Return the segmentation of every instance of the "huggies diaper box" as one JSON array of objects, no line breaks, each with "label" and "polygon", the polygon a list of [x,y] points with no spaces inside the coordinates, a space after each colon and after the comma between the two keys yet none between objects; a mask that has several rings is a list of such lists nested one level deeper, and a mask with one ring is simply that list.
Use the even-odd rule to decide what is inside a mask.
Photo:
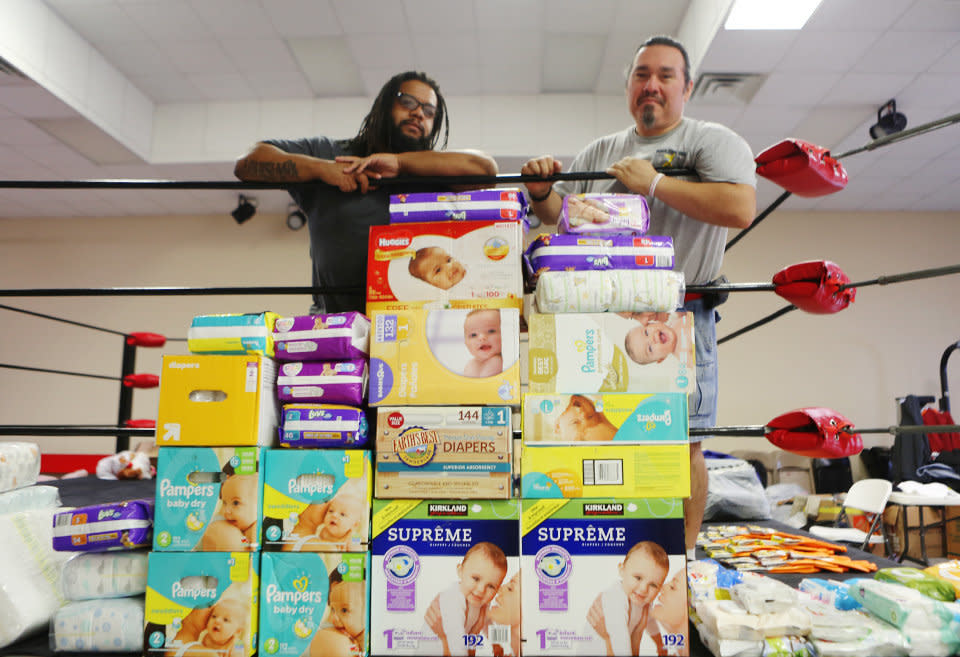
[{"label": "huggies diaper box", "polygon": [[533,313],[528,317],[529,337],[529,391],[538,393],[651,392],[676,392],[689,393],[695,390],[696,381],[693,314],[686,312],[666,313],[601,313],[560,315]]},{"label": "huggies diaper box", "polygon": [[512,488],[512,414],[509,406],[437,406],[433,407],[378,407],[377,412],[375,496],[381,498],[408,498],[425,499],[448,498],[475,499],[510,498]]},{"label": "huggies diaper box", "polygon": [[[599,498],[586,500],[523,500],[521,563],[524,655],[688,655],[687,596],[682,499]],[[597,625],[605,629],[606,639],[596,629]]]},{"label": "huggies diaper box", "polygon": [[375,311],[372,316],[373,332],[371,342],[369,405],[440,405],[455,402],[461,404],[499,404],[520,405],[519,310],[515,308],[455,309],[430,310],[421,308],[399,311]]},{"label": "huggies diaper box", "polygon": [[59,551],[73,551],[96,552],[115,550],[129,550],[149,547],[151,543],[154,512],[154,501],[150,499],[141,499],[87,506],[55,513],[53,517],[53,549]]},{"label": "huggies diaper box", "polygon": [[261,449],[254,447],[211,448],[197,447],[159,447],[158,454],[155,506],[154,550],[175,552],[194,551],[256,551],[260,549],[260,530],[262,518],[262,470]]},{"label": "huggies diaper box", "polygon": [[255,654],[257,645],[260,555],[242,552],[194,553],[171,553],[151,552],[149,557],[143,637],[143,654],[148,657],[170,657],[174,655],[188,655],[198,657],[247,657]]},{"label": "huggies diaper box", "polygon": [[462,501],[374,500],[371,581],[371,653],[377,655],[467,655],[469,650],[481,654],[518,655],[520,646],[519,535],[519,500]]},{"label": "huggies diaper box", "polygon": [[523,245],[521,223],[514,221],[489,222],[475,221],[433,222],[374,226],[370,228],[367,282],[367,315],[377,310],[394,310],[430,306],[469,308],[486,307],[522,307],[523,287],[521,264]]},{"label": "huggies diaper box", "polygon": [[523,396],[523,422],[522,435],[525,443],[539,445],[581,443],[639,443],[644,444],[687,443],[688,439],[687,395],[683,393],[649,393],[551,394],[529,393]]},{"label": "huggies diaper box", "polygon": [[278,410],[276,398],[276,361],[257,354],[241,355],[165,355],[162,360],[157,427],[157,443],[162,446],[212,446],[271,445],[275,441],[278,424]]},{"label": "huggies diaper box", "polygon": [[371,457],[368,451],[352,449],[295,450],[271,449],[265,455],[263,549],[274,551],[313,552],[347,552],[367,550],[369,538],[369,524],[372,478]]},{"label": "huggies diaper box", "polygon": [[494,188],[464,191],[431,193],[418,193],[391,195],[389,209],[391,223],[481,220],[489,221],[504,220],[526,221],[528,206],[523,193],[517,188]]},{"label": "huggies diaper box", "polygon": [[275,346],[276,359],[281,360],[311,361],[316,360],[349,360],[367,357],[369,346],[369,333],[370,323],[368,317],[356,312],[338,313],[278,318],[274,325],[273,339]]},{"label": "huggies diaper box", "polygon": [[259,654],[281,657],[298,657],[302,655],[367,657],[369,650],[369,587],[370,553],[286,553],[266,552],[261,555]]},{"label": "huggies diaper box", "polygon": [[274,325],[279,315],[272,312],[260,313],[199,315],[194,317],[187,334],[187,346],[191,353],[229,354],[257,353],[270,357],[274,356],[274,344],[273,337]]},{"label": "huggies diaper box", "polygon": [[333,404],[298,404],[284,404],[282,415],[282,425],[280,433],[280,445],[284,447],[331,447],[354,448],[366,446],[368,439],[368,424],[365,412],[361,409],[349,406]]}]

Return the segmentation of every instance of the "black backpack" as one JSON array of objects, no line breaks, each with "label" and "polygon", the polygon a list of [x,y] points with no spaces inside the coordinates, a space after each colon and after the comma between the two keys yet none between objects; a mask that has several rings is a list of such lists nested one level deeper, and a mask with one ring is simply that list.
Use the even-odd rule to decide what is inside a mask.
[{"label": "black backpack", "polygon": [[[931,453],[926,433],[898,433],[895,438],[891,454],[891,472],[892,480],[895,484],[904,481],[918,481],[917,468],[931,463]],[[909,395],[900,402],[901,425],[923,425],[922,409],[925,405],[934,401],[934,397]]]}]

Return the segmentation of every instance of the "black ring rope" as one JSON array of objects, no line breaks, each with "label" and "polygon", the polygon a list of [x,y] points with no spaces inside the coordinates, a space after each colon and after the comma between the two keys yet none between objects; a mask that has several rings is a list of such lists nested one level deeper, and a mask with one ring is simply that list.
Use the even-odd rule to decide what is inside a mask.
[{"label": "black ring rope", "polygon": [[111,437],[120,435],[127,436],[134,436],[153,437],[156,430],[152,428],[94,425],[0,425],[0,435],[26,435],[49,436],[104,436]]},{"label": "black ring rope", "polygon": [[0,363],[0,368],[28,371],[50,373],[67,375],[94,378],[116,381],[123,381],[121,377],[84,373],[61,370],[49,369],[15,365]]},{"label": "black ring rope", "polygon": [[129,334],[118,331],[62,318],[10,306],[4,304],[0,304],[0,309],[4,309],[50,320],[104,332],[125,337]]}]

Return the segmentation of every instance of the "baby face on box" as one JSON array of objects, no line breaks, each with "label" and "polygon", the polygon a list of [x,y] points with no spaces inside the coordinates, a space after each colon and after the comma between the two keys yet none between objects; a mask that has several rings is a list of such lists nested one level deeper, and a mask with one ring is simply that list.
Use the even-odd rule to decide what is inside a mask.
[{"label": "baby face on box", "polygon": [[[519,654],[520,626],[518,551],[519,509],[516,501],[452,502],[399,501],[375,501],[375,535],[373,542],[372,585],[372,653],[467,655],[468,650],[481,654]],[[387,518],[383,526],[376,524],[378,518]]]}]

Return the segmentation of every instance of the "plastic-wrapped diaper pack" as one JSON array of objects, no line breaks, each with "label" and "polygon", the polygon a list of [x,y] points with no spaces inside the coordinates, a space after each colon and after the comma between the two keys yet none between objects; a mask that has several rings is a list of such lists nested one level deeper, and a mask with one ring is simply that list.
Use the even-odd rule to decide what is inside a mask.
[{"label": "plastic-wrapped diaper pack", "polygon": [[278,398],[283,401],[339,403],[357,406],[361,405],[366,395],[368,373],[366,360],[351,360],[347,361],[303,362],[288,362],[281,365],[278,372],[277,383]]},{"label": "plastic-wrapped diaper pack", "polygon": [[365,316],[356,312],[322,314],[279,318],[274,325],[273,339],[275,347],[275,355],[278,360],[312,361],[317,360],[349,360],[366,357],[369,349],[370,320]]},{"label": "plastic-wrapped diaper pack", "polygon": [[0,515],[40,509],[52,509],[60,506],[59,489],[53,486],[32,485],[27,487],[11,490],[0,494]]},{"label": "plastic-wrapped diaper pack", "polygon": [[671,312],[682,306],[685,292],[684,274],[678,271],[651,269],[639,269],[633,270],[617,269],[612,270],[568,271],[550,271],[542,273],[538,279],[535,295],[538,311],[544,313],[648,312]]},{"label": "plastic-wrapped diaper pack", "polygon": [[368,439],[368,423],[363,410],[349,406],[330,404],[297,403],[284,405],[282,413],[282,424],[280,432],[280,445],[286,447],[338,447],[350,448],[366,446]]},{"label": "plastic-wrapped diaper pack", "polygon": [[840,610],[831,605],[808,594],[801,594],[800,601],[811,617],[811,627],[810,640],[816,647],[821,657],[892,657],[906,654],[908,650],[907,642],[901,632],[896,628],[871,616],[867,612],[852,610]]},{"label": "plastic-wrapped diaper pack", "polygon": [[58,609],[50,624],[50,648],[56,652],[90,652],[103,653],[140,651],[143,641],[144,607],[144,596],[72,602]]},{"label": "plastic-wrapped diaper pack", "polygon": [[797,605],[797,593],[795,589],[775,579],[762,577],[746,577],[743,582],[733,585],[730,590],[731,598],[741,604],[748,613],[757,614],[783,612]]},{"label": "plastic-wrapped diaper pack", "polygon": [[534,278],[546,271],[633,269],[672,269],[674,265],[674,251],[672,238],[668,236],[637,236],[625,235],[591,236],[544,233],[535,238],[525,250],[523,260],[528,278]]},{"label": "plastic-wrapped diaper pack", "polygon": [[514,220],[525,221],[528,209],[526,199],[519,188],[494,188],[465,191],[447,192],[429,192],[391,195],[389,209],[391,223],[442,221],[454,221],[477,220],[481,221]]},{"label": "plastic-wrapped diaper pack", "polygon": [[133,551],[129,552],[89,553],[78,554],[65,563],[59,583],[65,599],[76,601],[94,599],[134,596],[145,593],[147,582],[147,571],[148,553],[144,551]]},{"label": "plastic-wrapped diaper pack", "polygon": [[900,584],[916,590],[928,597],[945,602],[952,602],[956,600],[956,593],[954,587],[949,583],[933,575],[916,568],[900,567],[880,569],[873,577],[878,580]]},{"label": "plastic-wrapped diaper pack", "polygon": [[568,195],[564,198],[558,222],[558,233],[597,234],[609,235],[614,234],[645,234],[649,228],[650,216],[648,205],[644,196],[631,194],[585,193]]},{"label": "plastic-wrapped diaper pack", "polygon": [[112,550],[128,550],[150,547],[152,538],[154,502],[151,498],[87,506],[57,513],[54,517],[53,547],[59,551],[81,551],[98,552]]},{"label": "plastic-wrapped diaper pack", "polygon": [[27,442],[2,442],[0,446],[0,491],[7,491],[36,484],[40,471],[40,450],[36,444]]},{"label": "plastic-wrapped diaper pack", "polygon": [[187,334],[188,348],[191,353],[230,354],[257,353],[270,357],[274,355],[273,330],[274,324],[279,315],[272,312],[261,313],[197,315],[193,320]]},{"label": "plastic-wrapped diaper pack", "polygon": [[952,585],[956,593],[956,597],[960,597],[960,560],[955,559],[953,560],[932,565],[924,569],[924,572],[928,573]]}]

